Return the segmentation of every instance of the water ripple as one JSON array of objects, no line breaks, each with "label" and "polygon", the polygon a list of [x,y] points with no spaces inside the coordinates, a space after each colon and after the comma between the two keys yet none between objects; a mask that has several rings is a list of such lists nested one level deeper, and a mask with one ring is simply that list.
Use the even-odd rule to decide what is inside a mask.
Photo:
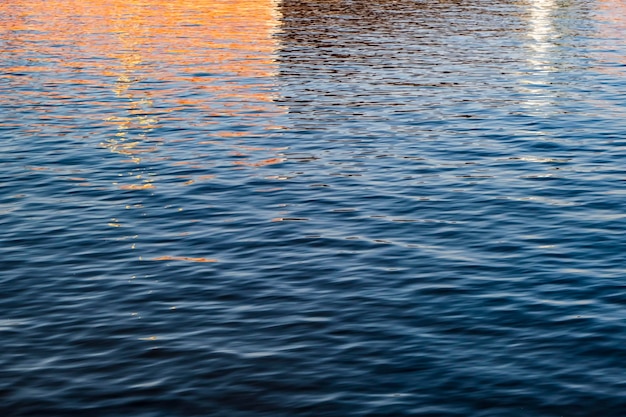
[{"label": "water ripple", "polygon": [[326,416],[622,416],[626,407],[623,376],[626,287],[619,281],[624,275],[626,181],[622,172],[625,150],[623,6],[616,0],[582,1],[529,0],[494,2],[251,0],[222,1],[25,1],[0,3],[0,133],[1,306],[0,413],[4,416]]}]

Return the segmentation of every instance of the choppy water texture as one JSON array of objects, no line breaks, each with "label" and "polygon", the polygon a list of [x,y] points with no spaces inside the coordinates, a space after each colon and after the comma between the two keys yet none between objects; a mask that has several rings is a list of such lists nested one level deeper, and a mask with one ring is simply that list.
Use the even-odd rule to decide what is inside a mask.
[{"label": "choppy water texture", "polygon": [[620,0],[438,0],[195,0],[6,0],[0,3],[0,408],[1,416],[231,416],[626,416],[626,266],[626,171],[626,9]]}]

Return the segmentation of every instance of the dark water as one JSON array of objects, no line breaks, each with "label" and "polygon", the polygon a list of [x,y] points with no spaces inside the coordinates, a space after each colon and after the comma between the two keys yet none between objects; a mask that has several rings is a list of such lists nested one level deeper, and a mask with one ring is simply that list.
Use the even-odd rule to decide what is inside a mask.
[{"label": "dark water", "polygon": [[626,416],[626,236],[626,106],[626,9],[620,0],[382,0],[80,1],[6,0],[0,3],[0,416]]}]

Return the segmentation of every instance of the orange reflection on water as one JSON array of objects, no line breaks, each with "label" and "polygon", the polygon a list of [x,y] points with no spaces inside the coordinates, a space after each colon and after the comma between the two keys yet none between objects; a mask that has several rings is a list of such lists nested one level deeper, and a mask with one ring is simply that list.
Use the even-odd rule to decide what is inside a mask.
[{"label": "orange reflection on water", "polygon": [[172,256],[160,256],[162,257],[158,257],[152,258],[152,260],[159,261],[178,261],[201,262],[207,262],[211,263],[213,262],[217,262],[217,260],[216,259],[212,259],[200,257],[194,257]]},{"label": "orange reflection on water", "polygon": [[[278,45],[274,35],[279,25],[278,0],[177,0],[20,0],[0,3],[0,52],[24,56],[15,67],[3,69],[14,85],[33,85],[21,98],[23,105],[32,106],[46,100],[59,102],[80,101],[89,111],[83,112],[67,104],[66,116],[113,128],[114,132],[101,139],[103,146],[134,164],[154,158],[162,158],[162,145],[173,139],[159,129],[178,132],[189,128],[194,142],[215,138],[221,142],[241,135],[246,125],[256,128],[272,124],[271,117],[283,111],[273,100],[273,78],[277,72],[276,56]],[[225,116],[237,116],[237,132],[221,120]],[[142,183],[121,185],[122,189],[143,189],[153,187]],[[196,138],[197,127],[210,127],[210,132]],[[54,89],[36,85],[44,82],[54,83]]]},{"label": "orange reflection on water", "polygon": [[233,164],[238,165],[242,165],[252,167],[260,167],[264,166],[277,164],[281,163],[285,161],[285,158],[269,158],[267,159],[253,162],[249,161],[237,161],[233,162]]}]

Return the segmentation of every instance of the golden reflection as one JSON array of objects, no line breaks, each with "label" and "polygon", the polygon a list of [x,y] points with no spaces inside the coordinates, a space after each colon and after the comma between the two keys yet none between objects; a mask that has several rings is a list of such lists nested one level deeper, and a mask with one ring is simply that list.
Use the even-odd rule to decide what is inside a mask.
[{"label": "golden reflection", "polygon": [[146,184],[132,184],[120,185],[119,188],[123,190],[132,190],[149,189],[154,188],[154,185],[149,183],[144,183]]},{"label": "golden reflection", "polygon": [[[273,103],[271,94],[263,90],[263,79],[276,75],[275,55],[278,46],[273,36],[279,23],[275,0],[238,0],[234,1],[188,1],[173,5],[169,2],[152,2],[148,5],[139,3],[131,10],[126,9],[115,19],[115,30],[119,37],[120,52],[114,55],[120,65],[114,90],[117,95],[127,98],[129,102],[128,114],[116,120],[118,131],[117,137],[109,140],[108,146],[112,151],[132,156],[131,161],[137,163],[142,161],[141,153],[151,153],[157,150],[146,144],[161,141],[154,133],[176,113],[201,110],[206,121],[195,125],[214,125],[213,117],[238,116],[245,112],[248,119],[261,118],[250,122],[257,124],[267,118],[269,104]],[[133,87],[145,79],[175,85],[176,91],[157,89],[148,94]],[[238,137],[243,133],[220,130],[216,135],[222,137]],[[161,117],[150,111],[156,99],[160,107]],[[134,184],[124,189],[146,189],[154,186]],[[182,185],[192,185],[196,180],[181,176]],[[163,72],[146,71],[156,67]],[[244,78],[248,80],[244,84],[237,81]],[[163,106],[163,101],[169,101],[168,106]],[[185,122],[184,118],[175,122]]]},{"label": "golden reflection", "polygon": [[251,167],[260,167],[270,165],[278,164],[285,161],[285,158],[270,158],[263,160],[254,162],[246,161],[237,161],[233,162],[233,164],[238,165],[243,165]]},{"label": "golden reflection", "polygon": [[[168,153],[164,155],[165,144],[170,143],[174,132],[177,139],[188,129],[189,139],[197,144],[214,139],[227,148],[226,139],[242,137],[247,127],[274,129],[271,117],[284,112],[274,101],[274,78],[278,71],[277,57],[278,42],[275,36],[280,24],[277,0],[48,0],[25,0],[18,2],[0,2],[4,33],[0,52],[8,51],[28,57],[27,64],[22,60],[12,60],[21,64],[3,71],[14,85],[34,82],[44,74],[56,84],[56,88],[42,88],[34,94],[22,95],[23,105],[34,105],[43,98],[54,99],[79,98],[89,103],[88,114],[82,114],[68,105],[68,117],[111,127],[116,131],[102,139],[102,147],[125,157],[121,160],[149,170],[151,161],[176,158]],[[149,189],[156,186],[145,180],[117,186],[125,190]],[[237,116],[237,131],[224,122],[225,116]],[[199,170],[198,175],[207,181],[206,173]]]},{"label": "golden reflection", "polygon": [[216,259],[212,259],[200,257],[193,257],[173,256],[160,256],[162,257],[158,257],[152,258],[152,260],[159,261],[181,261],[209,263],[217,262],[217,260]]},{"label": "golden reflection", "polygon": [[[72,139],[84,138],[87,146],[98,142],[112,156],[91,178],[89,166],[81,172],[67,169],[59,173],[74,186],[106,187],[115,192],[142,193],[141,199],[172,185],[189,187],[214,179],[216,173],[208,170],[219,158],[230,158],[229,151],[245,152],[230,169],[255,169],[283,161],[276,149],[247,142],[252,134],[259,136],[281,129],[275,118],[285,112],[274,100],[278,70],[278,41],[275,34],[281,23],[276,0],[13,0],[0,2],[0,53],[3,57],[0,82],[7,86],[0,98],[11,100],[13,107],[27,109],[34,121],[28,125],[8,114],[2,127],[16,126],[26,134],[50,131],[76,132]],[[175,255],[146,258],[155,261],[217,263],[213,258]],[[137,226],[136,217],[103,221],[103,227],[125,231]],[[141,242],[136,234],[120,237],[133,250],[141,251]],[[145,210],[141,204],[127,204],[127,210]],[[28,169],[55,172],[54,168],[33,166]]]}]

